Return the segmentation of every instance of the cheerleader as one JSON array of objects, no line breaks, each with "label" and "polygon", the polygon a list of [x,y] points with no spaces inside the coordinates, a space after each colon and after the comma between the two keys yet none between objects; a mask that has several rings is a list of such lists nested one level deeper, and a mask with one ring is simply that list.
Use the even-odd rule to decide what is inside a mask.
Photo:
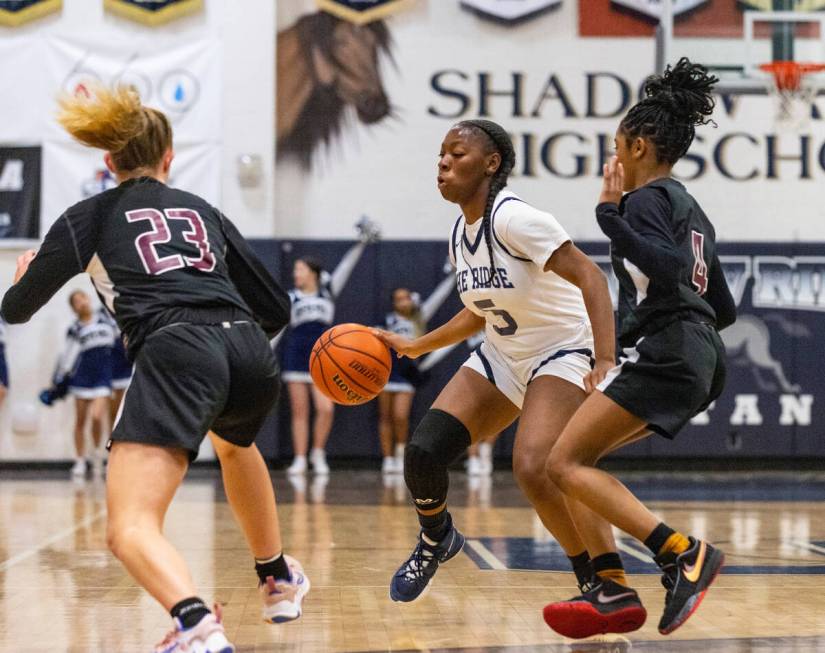
[{"label": "cheerleader", "polygon": [[113,317],[104,306],[101,310],[101,314],[107,319],[112,327],[115,336],[111,356],[112,382],[112,390],[109,402],[109,423],[110,429],[114,427],[118,411],[125,392],[131,380],[134,365],[128,359],[122,335]]},{"label": "cheerleader", "polygon": [[328,474],[325,447],[332,425],[334,404],[313,386],[309,372],[309,360],[312,347],[319,336],[333,324],[336,299],[347,282],[367,244],[377,241],[379,234],[377,226],[365,217],[356,224],[361,241],[347,252],[331,275],[324,271],[319,260],[309,255],[295,260],[293,276],[295,286],[289,293],[291,304],[291,321],[283,352],[283,380],[287,383],[290,399],[294,461],[287,470],[289,474],[301,474],[307,471],[307,453],[309,445],[310,395],[315,409],[315,419],[313,431],[313,446],[310,461],[316,474]]},{"label": "cheerleader", "polygon": [[[408,435],[410,414],[416,383],[420,374],[419,369],[411,359],[393,357],[393,365],[390,378],[379,398],[379,434],[383,456],[382,473],[403,473],[404,450]],[[412,339],[424,334],[428,322],[454,289],[454,278],[451,274],[439,284],[430,297],[422,303],[418,294],[404,287],[395,288],[392,292],[393,311],[386,316],[384,328],[388,331]]]},{"label": "cheerleader", "polygon": [[77,318],[67,331],[67,342],[59,361],[54,385],[60,385],[63,379],[68,379],[68,391],[75,399],[75,416],[74,435],[76,458],[71,471],[73,476],[83,477],[87,470],[85,433],[87,420],[90,420],[93,445],[92,457],[93,471],[97,474],[102,470],[102,453],[100,449],[107,407],[112,390],[112,378],[111,359],[115,336],[110,320],[101,312],[94,311],[89,294],[77,289],[69,297],[70,305]]}]

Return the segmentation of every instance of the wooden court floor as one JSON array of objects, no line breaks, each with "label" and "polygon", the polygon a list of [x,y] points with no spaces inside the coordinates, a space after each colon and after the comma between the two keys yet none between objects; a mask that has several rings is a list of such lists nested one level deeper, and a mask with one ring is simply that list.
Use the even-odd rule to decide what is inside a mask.
[{"label": "wooden court floor", "polygon": [[[664,594],[649,559],[635,543],[622,539],[623,556],[650,614],[646,627],[626,639],[573,643],[550,632],[540,614],[545,603],[574,595],[574,581],[556,544],[541,528],[507,472],[497,472],[491,482],[470,481],[462,474],[452,475],[451,499],[456,522],[469,539],[465,552],[440,569],[428,594],[414,604],[398,605],[388,599],[388,579],[413,546],[417,527],[401,481],[386,481],[375,471],[334,472],[326,485],[308,476],[305,486],[290,484],[282,473],[274,473],[287,551],[301,560],[312,583],[302,620],[278,627],[260,622],[254,571],[214,470],[194,470],[170,509],[166,530],[190,564],[204,599],[222,602],[227,629],[240,651],[482,651],[617,652],[633,651],[725,653],[825,651],[825,477],[812,474],[753,476],[743,475],[623,476],[668,522],[717,542],[728,554],[728,567],[695,616],[672,637],[660,637],[656,630]],[[102,481],[71,482],[63,472],[0,472],[0,652],[148,652],[169,626],[168,616],[134,585],[105,547]]]}]

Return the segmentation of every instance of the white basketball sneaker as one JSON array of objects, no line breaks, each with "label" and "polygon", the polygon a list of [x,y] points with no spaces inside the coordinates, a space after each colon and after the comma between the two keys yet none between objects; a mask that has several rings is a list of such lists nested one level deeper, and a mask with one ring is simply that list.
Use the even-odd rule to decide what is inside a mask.
[{"label": "white basketball sneaker", "polygon": [[193,628],[183,629],[181,622],[176,618],[174,628],[168,633],[163,641],[156,645],[153,653],[235,653],[235,647],[227,640],[221,621],[221,607],[216,604],[213,608],[213,612],[206,615]]},{"label": "white basketball sneaker", "polygon": [[85,477],[87,470],[87,462],[85,458],[79,456],[75,462],[71,469],[71,475],[75,477]]},{"label": "white basketball sneaker", "polygon": [[307,461],[306,456],[298,455],[294,459],[291,465],[286,470],[288,475],[295,475],[304,474],[307,470]]},{"label": "white basketball sneaker", "polygon": [[289,581],[283,580],[276,581],[273,577],[267,577],[266,582],[259,585],[259,590],[263,604],[262,615],[264,621],[271,623],[282,623],[294,620],[300,617],[302,613],[302,602],[310,588],[310,583],[304,572],[300,563],[292,557],[284,555],[284,558],[289,568],[291,577]]},{"label": "white basketball sneaker", "polygon": [[466,471],[469,476],[477,476],[481,475],[481,459],[477,456],[471,456],[467,459],[466,466]]},{"label": "white basketball sneaker", "polygon": [[322,449],[313,448],[310,454],[310,460],[314,473],[321,475],[326,475],[330,473],[330,469],[327,463],[326,458],[325,451]]}]

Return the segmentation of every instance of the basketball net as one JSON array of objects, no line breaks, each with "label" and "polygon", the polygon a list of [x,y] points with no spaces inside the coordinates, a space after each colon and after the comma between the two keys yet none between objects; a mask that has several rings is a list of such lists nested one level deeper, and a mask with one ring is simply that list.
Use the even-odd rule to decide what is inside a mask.
[{"label": "basketball net", "polygon": [[776,61],[758,66],[762,71],[770,74],[769,90],[775,99],[776,109],[776,119],[779,124],[792,128],[800,128],[806,126],[811,117],[813,103],[819,88],[812,74],[825,71],[825,64],[819,63],[807,63],[792,61]]}]

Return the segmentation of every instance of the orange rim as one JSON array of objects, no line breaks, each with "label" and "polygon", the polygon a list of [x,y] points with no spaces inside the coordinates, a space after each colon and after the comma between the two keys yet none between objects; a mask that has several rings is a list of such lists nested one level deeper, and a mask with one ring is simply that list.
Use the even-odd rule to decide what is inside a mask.
[{"label": "orange rim", "polygon": [[775,61],[768,63],[762,64],[758,67],[763,71],[773,75],[776,87],[780,91],[797,91],[800,87],[804,75],[825,71],[825,63],[802,62],[790,61]]}]

